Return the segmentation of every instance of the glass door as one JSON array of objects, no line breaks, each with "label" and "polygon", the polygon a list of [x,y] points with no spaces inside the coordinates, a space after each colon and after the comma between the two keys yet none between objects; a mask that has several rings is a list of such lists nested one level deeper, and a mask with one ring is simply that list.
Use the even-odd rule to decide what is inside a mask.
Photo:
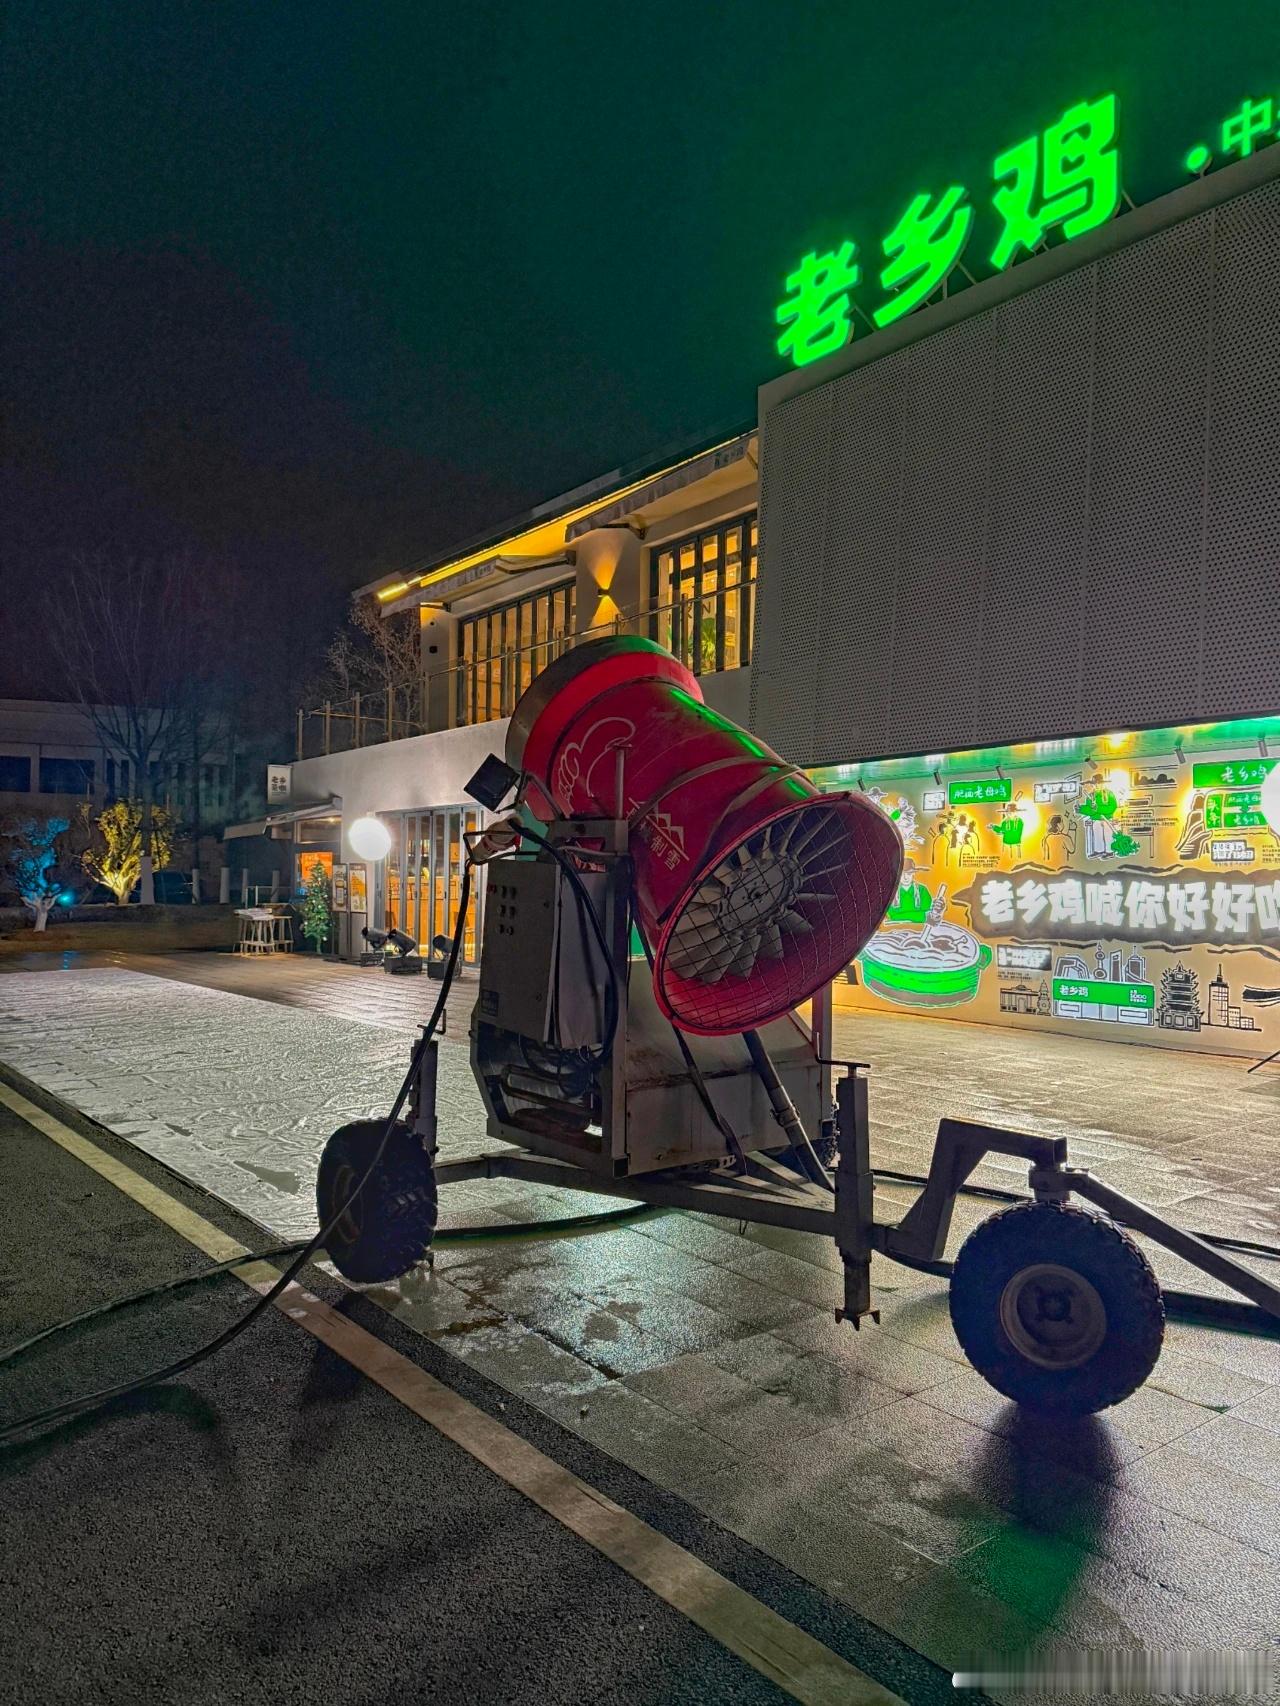
[{"label": "glass door", "polygon": [[[439,936],[451,941],[456,922],[466,855],[464,833],[480,829],[483,815],[477,808],[451,807],[403,815],[397,849],[388,861],[387,922],[411,935],[425,955]],[[477,967],[482,913],[483,871],[474,871],[463,941],[462,965]]]}]

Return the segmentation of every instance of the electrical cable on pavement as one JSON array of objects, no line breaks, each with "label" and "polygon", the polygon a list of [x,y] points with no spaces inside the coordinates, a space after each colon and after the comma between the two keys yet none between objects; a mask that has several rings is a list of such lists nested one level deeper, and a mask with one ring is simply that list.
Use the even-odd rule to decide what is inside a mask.
[{"label": "electrical cable on pavement", "polygon": [[[0,1428],[0,1444],[32,1429],[91,1410],[175,1376],[223,1349],[248,1328],[285,1289],[311,1257],[315,1256],[376,1171],[418,1072],[420,1063],[440,1024],[462,950],[473,871],[468,860],[462,875],[456,924],[436,1003],[414,1048],[411,1061],[372,1159],[344,1202],[310,1240],[243,1255],[71,1317],[0,1353],[0,1364],[11,1361],[57,1333],[141,1301],[251,1264],[291,1255],[295,1258],[272,1286],[237,1322],[203,1346],[149,1373],[27,1416]],[[654,1213],[649,1204],[629,1204],[617,1209],[548,1221],[463,1229],[439,1234],[435,1242],[543,1236],[615,1223]],[[599,1053],[603,1061],[611,1052],[621,1009],[616,976],[595,908],[579,874],[563,851],[535,831],[521,830],[531,840],[547,849],[562,867],[573,888],[580,915],[589,918],[610,975],[604,1036]]]},{"label": "electrical cable on pavement", "polygon": [[[121,1397],[152,1386],[183,1372],[234,1342],[278,1298],[327,1239],[379,1166],[425,1055],[439,1025],[460,955],[466,922],[472,872],[468,863],[462,873],[457,921],[437,1000],[413,1050],[410,1065],[394,1100],[383,1134],[365,1171],[341,1206],[302,1248],[270,1288],[239,1319],[208,1343],[154,1371],[40,1411],[0,1428],[0,1444],[29,1430],[99,1407]],[[235,1264],[240,1266],[252,1258],[246,1255]]]},{"label": "electrical cable on pavement", "polygon": [[[420,1035],[373,1158],[341,1206],[310,1240],[243,1255],[70,1317],[1,1352],[0,1364],[13,1360],[54,1335],[128,1306],[258,1262],[294,1256],[288,1268],[242,1317],[207,1344],[146,1375],[68,1401],[0,1428],[0,1444],[38,1427],[82,1413],[169,1379],[217,1353],[236,1339],[277,1299],[311,1257],[315,1256],[376,1171],[442,1017],[461,953],[472,881],[471,860],[463,869],[456,924],[436,1003]],[[589,920],[607,972],[604,1034],[598,1049],[589,1052],[598,1065],[611,1055],[621,1009],[616,969],[594,903],[572,860],[561,847],[522,823],[519,834],[551,853],[571,883],[581,925]],[[438,1234],[436,1242],[546,1236],[565,1231],[609,1224],[654,1212],[648,1204],[631,1204],[619,1209],[546,1222],[462,1229]],[[1162,1293],[1171,1312],[1279,1334],[1280,1325],[1255,1306],[1200,1293],[1166,1290]],[[672,1029],[699,1097],[739,1165],[745,1168],[745,1155],[740,1141],[717,1108],[685,1037],[673,1023]],[[835,1184],[815,1151],[806,1131],[801,1145],[791,1141],[787,1148],[810,1182],[831,1193]],[[1196,1235],[1213,1246],[1280,1260],[1280,1247],[1205,1233]],[[963,1185],[958,1194],[1015,1204],[1035,1200],[1028,1195],[995,1187]],[[940,1277],[950,1277],[952,1262],[894,1256],[903,1265]],[[923,1188],[925,1177],[887,1169],[872,1169],[874,1177]],[[642,931],[641,942],[651,970],[655,962]]]}]

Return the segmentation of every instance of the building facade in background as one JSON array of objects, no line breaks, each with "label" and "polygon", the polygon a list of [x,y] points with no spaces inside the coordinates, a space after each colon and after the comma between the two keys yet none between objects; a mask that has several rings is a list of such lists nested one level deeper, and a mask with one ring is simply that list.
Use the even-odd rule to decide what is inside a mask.
[{"label": "building facade in background", "polygon": [[899,820],[909,860],[904,886],[884,925],[837,991],[843,1004],[1260,1056],[1280,1045],[1280,829],[1261,815],[1259,788],[1280,757],[1280,412],[1268,402],[1280,389],[1280,147],[1243,160],[787,376],[761,391],[763,559],[750,718],[757,733],[834,785],[865,787]]},{"label": "building facade in background", "polygon": [[[131,773],[130,761],[105,743],[88,713],[78,704],[48,701],[0,700],[0,815],[70,816],[85,802],[96,811],[118,798],[140,798],[140,779]],[[199,753],[153,765],[153,799],[170,808],[185,827],[197,822],[206,830],[220,828],[252,802],[260,790],[259,775],[230,740],[202,740]]]},{"label": "building facade in background", "polygon": [[[830,786],[863,788],[896,819],[907,851],[905,882],[882,928],[836,988],[841,1005],[1258,1056],[1280,1046],[1280,832],[1260,812],[1260,786],[1280,757],[1280,146],[1251,156],[850,341],[761,390],[759,428],[572,492],[474,548],[373,585],[384,611],[416,610],[422,629],[424,735],[367,745],[357,708],[326,707],[300,719],[298,760],[279,771],[274,815],[244,829],[323,849],[353,916],[398,925],[425,945],[454,927],[466,832],[482,821],[464,786],[489,751],[501,751],[514,702],[545,663],[594,634],[639,631],[669,646],[700,676],[707,699]],[[378,869],[354,859],[344,829],[371,812],[393,827],[394,851]]]},{"label": "building facade in background", "polygon": [[[366,923],[403,929],[425,948],[455,929],[467,835],[485,818],[464,789],[486,755],[503,751],[508,717],[520,695],[542,668],[582,641],[615,633],[645,634],[676,651],[700,679],[709,704],[740,721],[747,713],[758,548],[756,438],[748,430],[632,470],[620,470],[551,502],[472,548],[360,589],[376,596],[385,615],[416,611],[421,631],[421,734],[387,741],[385,725],[356,702],[309,707],[299,714],[298,753],[291,766],[272,766],[268,817],[229,831],[240,850],[262,837],[290,847],[254,848],[253,871],[290,864],[293,884],[317,856],[336,877],[344,918],[338,934],[348,953],[359,952],[359,929]],[[345,832],[357,818],[378,814],[393,833],[393,849],[374,866],[354,855]],[[480,883],[463,938],[466,964],[476,960],[484,892]],[[249,856],[229,848],[233,869]]]}]

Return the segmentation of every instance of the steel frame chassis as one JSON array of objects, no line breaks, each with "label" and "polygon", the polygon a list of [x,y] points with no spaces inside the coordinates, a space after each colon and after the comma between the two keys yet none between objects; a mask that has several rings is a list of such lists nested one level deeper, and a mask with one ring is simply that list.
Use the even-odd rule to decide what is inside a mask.
[{"label": "steel frame chassis", "polygon": [[[770,1156],[754,1151],[747,1156],[747,1172],[701,1169],[611,1177],[564,1160],[519,1149],[434,1164],[438,1184],[477,1179],[516,1178],[649,1204],[832,1236],[842,1257],[845,1299],[835,1316],[859,1327],[863,1318],[880,1319],[871,1302],[870,1261],[876,1251],[909,1264],[936,1263],[943,1253],[958,1193],[987,1154],[1007,1155],[1029,1162],[1029,1187],[1035,1201],[1066,1201],[1073,1193],[1093,1203],[1119,1223],[1145,1235],[1227,1285],[1272,1316],[1280,1318],[1280,1289],[1230,1256],[1068,1162],[1067,1140],[1021,1133],[950,1118],[940,1120],[925,1187],[900,1221],[889,1224],[875,1219],[875,1184],[870,1162],[869,1069],[862,1063],[828,1061],[822,1064],[845,1068],[836,1086],[837,1163],[832,1194],[798,1177]],[[433,1161],[437,1154],[437,1056],[434,1042],[423,1051],[410,1117]]]}]

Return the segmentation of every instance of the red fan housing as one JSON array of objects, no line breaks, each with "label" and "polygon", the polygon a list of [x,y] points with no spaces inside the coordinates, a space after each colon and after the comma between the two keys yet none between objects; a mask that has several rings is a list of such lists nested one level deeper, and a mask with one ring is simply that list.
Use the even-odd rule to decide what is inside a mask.
[{"label": "red fan housing", "polygon": [[624,817],[630,822],[638,920],[654,955],[655,994],[664,1013],[685,1032],[719,1036],[762,1026],[806,1000],[850,963],[876,929],[898,889],[903,863],[902,839],[889,817],[861,794],[827,793],[736,724],[705,705],[697,678],[671,654],[643,637],[616,636],[585,644],[563,655],[537,677],[515,708],[507,738],[506,761],[533,779],[528,801],[540,815]]}]

